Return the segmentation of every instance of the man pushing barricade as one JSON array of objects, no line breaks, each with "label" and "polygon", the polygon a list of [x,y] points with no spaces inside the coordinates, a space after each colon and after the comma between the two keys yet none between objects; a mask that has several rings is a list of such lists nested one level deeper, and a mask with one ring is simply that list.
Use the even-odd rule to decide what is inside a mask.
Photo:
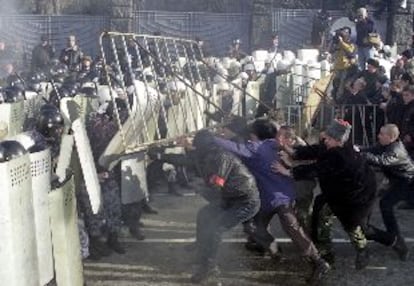
[{"label": "man pushing barricade", "polygon": [[152,154],[152,157],[176,165],[194,165],[205,182],[207,186],[198,191],[209,203],[200,210],[197,215],[196,239],[198,267],[191,278],[191,282],[200,283],[210,278],[214,278],[218,274],[217,263],[217,258],[218,250],[223,233],[252,218],[258,211],[260,207],[260,201],[254,177],[250,173],[244,165],[237,157],[221,148],[215,143],[213,134],[206,130],[201,130],[195,135],[192,145],[194,149],[189,158],[179,154]]},{"label": "man pushing barricade", "polygon": [[406,261],[408,257],[409,251],[401,232],[396,218],[394,212],[394,208],[397,203],[410,200],[410,196],[413,196],[412,189],[412,184],[414,177],[414,164],[403,144],[399,139],[399,131],[397,126],[393,124],[386,124],[381,129],[378,135],[378,145],[370,148],[361,149],[363,155],[369,163],[375,166],[380,167],[384,174],[389,180],[389,190],[383,196],[380,201],[380,208],[382,217],[386,230],[384,231],[370,225],[370,238],[387,246],[391,246],[397,253],[401,261]]},{"label": "man pushing barricade", "polygon": [[[313,238],[326,259],[333,262],[334,256],[331,243],[330,230],[333,214],[339,219],[343,228],[349,236],[357,252],[355,267],[358,270],[364,269],[369,264],[369,255],[367,247],[367,239],[365,233],[367,222],[376,200],[376,184],[374,172],[363,159],[353,149],[351,145],[347,144],[351,130],[350,124],[342,120],[334,120],[324,133],[321,144],[298,147],[292,149],[285,147],[285,151],[295,160],[317,160],[312,164],[300,165],[288,170],[285,164],[277,162],[274,166],[274,170],[279,173],[299,179],[317,177],[321,188],[321,193],[315,200],[313,215],[317,223],[314,230],[316,234]],[[322,205],[329,206],[329,211],[321,212]]]}]

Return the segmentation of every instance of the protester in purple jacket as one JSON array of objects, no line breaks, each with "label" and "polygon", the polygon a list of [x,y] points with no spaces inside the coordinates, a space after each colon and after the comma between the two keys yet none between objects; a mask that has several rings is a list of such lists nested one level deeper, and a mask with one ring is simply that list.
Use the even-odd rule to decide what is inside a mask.
[{"label": "protester in purple jacket", "polygon": [[316,283],[329,271],[330,267],[328,263],[321,258],[318,251],[299,223],[295,213],[294,204],[295,198],[294,183],[292,179],[286,176],[272,172],[271,166],[274,162],[279,160],[277,141],[274,139],[277,132],[276,126],[270,121],[266,119],[257,119],[250,127],[250,132],[253,140],[244,143],[240,143],[217,137],[215,138],[215,142],[221,147],[238,155],[249,170],[255,177],[260,194],[261,204],[261,209],[255,218],[256,230],[250,237],[250,243],[255,243],[269,253],[273,257],[279,257],[278,249],[274,238],[267,230],[272,217],[277,214],[284,230],[307,259],[311,262],[314,269],[311,279],[311,283]]}]

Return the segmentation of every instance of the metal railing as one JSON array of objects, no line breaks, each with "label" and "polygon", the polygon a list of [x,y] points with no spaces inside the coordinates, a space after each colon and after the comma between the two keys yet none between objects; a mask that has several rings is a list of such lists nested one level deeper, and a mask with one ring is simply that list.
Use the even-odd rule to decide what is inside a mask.
[{"label": "metal railing", "polygon": [[333,119],[341,118],[347,121],[352,125],[351,138],[352,143],[358,145],[365,146],[375,144],[379,130],[386,122],[386,117],[383,110],[377,105],[335,105],[322,103],[317,106],[293,105],[289,105],[278,111],[282,113],[284,123],[294,127],[301,136],[308,134],[312,131],[322,131],[331,123]]}]

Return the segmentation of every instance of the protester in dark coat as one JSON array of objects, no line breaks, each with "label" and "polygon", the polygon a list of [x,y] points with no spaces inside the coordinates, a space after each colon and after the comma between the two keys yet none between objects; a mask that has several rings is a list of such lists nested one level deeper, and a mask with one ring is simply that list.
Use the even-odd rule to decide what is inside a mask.
[{"label": "protester in dark coat", "polygon": [[293,242],[300,250],[303,256],[309,260],[314,269],[311,279],[312,283],[318,283],[324,274],[328,272],[330,268],[328,264],[321,258],[315,246],[301,226],[297,218],[294,203],[295,198],[294,183],[292,179],[286,176],[271,171],[271,164],[276,161],[279,161],[278,148],[276,138],[277,128],[272,122],[266,119],[257,119],[250,128],[253,140],[242,143],[238,143],[217,137],[215,139],[215,143],[227,150],[239,156],[252,174],[253,174],[256,180],[260,195],[261,203],[261,208],[255,219],[256,231],[249,236],[251,243],[255,243],[273,256],[279,256],[274,238],[268,231],[269,224],[273,217],[277,215],[284,231],[291,238]]},{"label": "protester in dark coat", "polygon": [[214,142],[214,137],[208,130],[203,130],[198,132],[194,138],[193,145],[195,149],[189,157],[181,154],[158,154],[159,160],[176,165],[194,166],[206,183],[207,187],[200,190],[201,195],[210,203],[200,209],[197,215],[197,233],[196,233],[198,253],[198,259],[200,266],[195,272],[191,279],[192,282],[199,283],[216,274],[216,263],[218,251],[221,239],[223,233],[244,222],[252,218],[259,211],[260,205],[260,201],[259,194],[254,177],[250,173],[241,161],[234,155],[217,146]]},{"label": "protester in dark coat", "polygon": [[387,124],[382,127],[378,137],[379,145],[369,148],[363,149],[363,154],[369,163],[373,165],[381,168],[384,174],[389,180],[389,191],[383,197],[380,202],[380,208],[386,232],[371,226],[370,229],[370,238],[378,242],[388,246],[392,246],[399,256],[401,260],[405,261],[408,257],[408,249],[402,236],[393,210],[394,206],[401,201],[408,201],[412,200],[412,184],[414,177],[414,163],[410,158],[407,151],[402,143],[399,139],[399,131],[397,126],[393,124]]},{"label": "protester in dark coat", "polygon": [[[326,129],[324,140],[324,144],[300,147],[296,148],[292,154],[294,159],[301,160],[316,160],[316,163],[294,167],[291,173],[281,164],[276,164],[275,169],[281,173],[290,174],[297,179],[314,177],[318,177],[322,193],[321,195],[323,199],[327,204],[332,212],[340,221],[344,229],[348,234],[353,244],[357,251],[357,257],[355,263],[356,269],[363,269],[368,265],[369,257],[367,249],[367,241],[364,232],[365,226],[375,201],[376,195],[376,186],[375,175],[373,171],[358,154],[354,151],[352,147],[345,144],[349,138],[351,127],[347,122],[340,120],[336,120]],[[330,244],[328,237],[327,241],[315,241],[318,243]],[[325,245],[329,250],[331,245]]]}]

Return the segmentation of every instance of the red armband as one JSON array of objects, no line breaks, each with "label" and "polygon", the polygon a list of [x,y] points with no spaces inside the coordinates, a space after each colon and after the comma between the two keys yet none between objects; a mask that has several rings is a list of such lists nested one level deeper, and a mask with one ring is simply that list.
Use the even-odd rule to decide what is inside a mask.
[{"label": "red armband", "polygon": [[225,183],[225,179],[217,175],[212,175],[209,180],[209,183],[213,185],[220,186],[218,187],[223,187]]}]

